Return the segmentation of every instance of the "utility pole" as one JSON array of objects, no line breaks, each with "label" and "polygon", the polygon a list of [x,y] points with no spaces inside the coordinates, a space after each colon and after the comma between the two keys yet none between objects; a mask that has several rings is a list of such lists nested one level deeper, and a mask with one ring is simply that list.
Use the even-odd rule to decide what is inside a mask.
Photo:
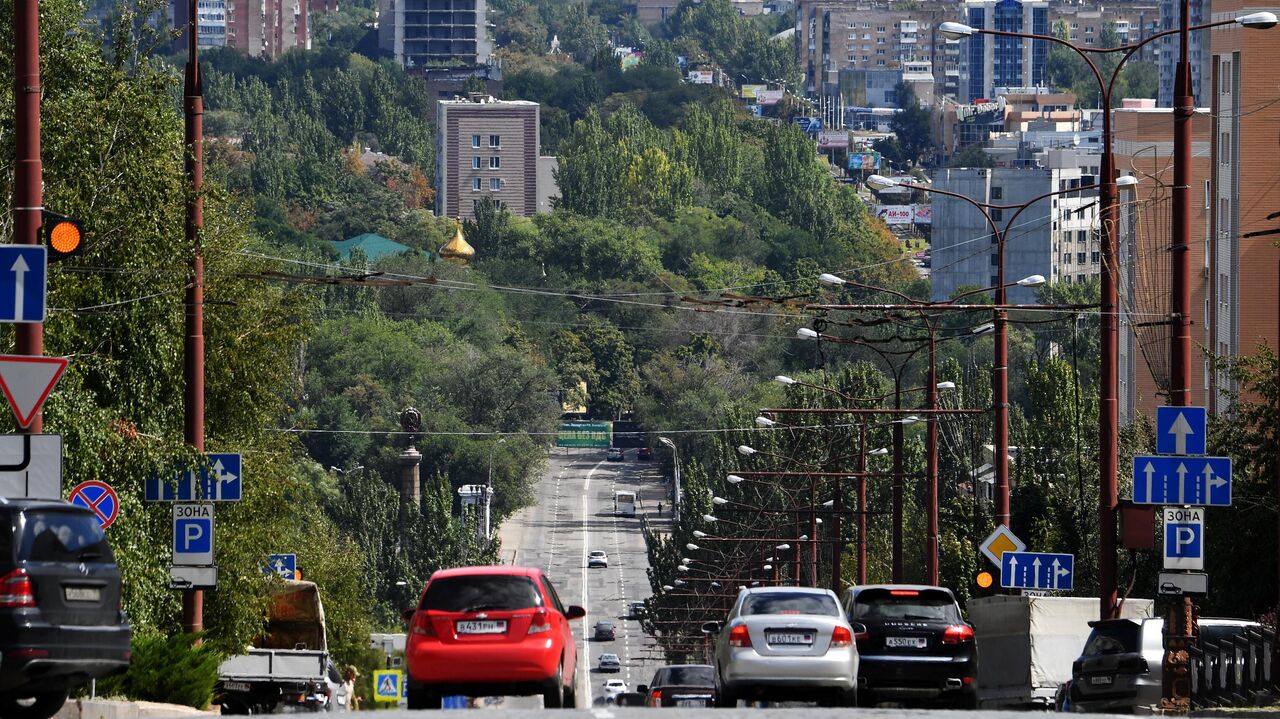
[{"label": "utility pole", "polygon": [[[41,147],[41,80],[39,54],[39,22],[38,3],[31,0],[14,0],[15,55],[14,60],[15,135],[15,167],[13,209],[15,244],[30,245],[40,244],[39,234],[43,219],[43,189]],[[17,323],[15,327],[15,351],[21,355],[39,356],[43,354],[43,325],[35,323]],[[39,434],[42,430],[42,414],[38,409],[33,420],[25,432]]]},{"label": "utility pole", "polygon": [[938,426],[937,418],[938,402],[938,386],[936,366],[935,326],[931,317],[928,322],[929,331],[928,374],[926,390],[929,413],[927,417],[927,485],[926,491],[927,525],[927,532],[925,558],[926,562],[926,583],[936,586],[940,584],[939,535],[939,485]]},{"label": "utility pole", "polygon": [[[203,183],[203,134],[202,130],[203,94],[198,58],[198,0],[188,0],[187,36],[188,54],[184,75],[185,160],[184,164],[188,193],[186,207],[185,240],[190,255],[190,274],[185,301],[184,377],[184,440],[202,455],[205,451],[204,402],[203,269],[201,232],[203,227],[202,187]],[[185,589],[183,595],[183,625],[186,632],[203,631],[203,591],[199,589]],[[19,4],[36,5],[19,0]]]}]

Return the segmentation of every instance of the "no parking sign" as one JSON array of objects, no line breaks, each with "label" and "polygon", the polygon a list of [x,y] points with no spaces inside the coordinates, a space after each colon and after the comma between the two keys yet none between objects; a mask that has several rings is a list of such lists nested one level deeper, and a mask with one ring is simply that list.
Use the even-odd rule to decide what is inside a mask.
[{"label": "no parking sign", "polygon": [[118,516],[120,507],[117,492],[104,482],[96,480],[88,480],[74,487],[69,496],[70,503],[90,510],[94,515],[103,529],[108,528]]}]

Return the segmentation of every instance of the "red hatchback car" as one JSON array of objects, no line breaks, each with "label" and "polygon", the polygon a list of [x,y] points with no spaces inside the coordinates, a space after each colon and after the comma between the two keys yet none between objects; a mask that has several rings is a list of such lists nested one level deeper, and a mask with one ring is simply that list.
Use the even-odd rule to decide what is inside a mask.
[{"label": "red hatchback car", "polygon": [[586,616],[583,607],[563,605],[549,579],[537,568],[486,566],[440,570],[430,577],[417,607],[404,613],[410,624],[405,653],[408,672],[407,699],[409,709],[440,709],[443,695],[490,696],[543,694],[545,708],[576,707],[575,675],[578,657],[569,621]]}]

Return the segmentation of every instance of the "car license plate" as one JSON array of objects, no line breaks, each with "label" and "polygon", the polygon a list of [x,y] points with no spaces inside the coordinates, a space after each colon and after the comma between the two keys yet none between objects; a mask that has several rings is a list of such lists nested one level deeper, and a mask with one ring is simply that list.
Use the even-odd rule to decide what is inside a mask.
[{"label": "car license plate", "polygon": [[64,587],[64,596],[67,601],[90,602],[100,601],[100,589],[95,587]]},{"label": "car license plate", "polygon": [[226,691],[235,691],[246,692],[250,691],[250,684],[246,682],[223,682],[223,689]]},{"label": "car license plate", "polygon": [[780,632],[776,633],[767,633],[766,640],[769,644],[776,645],[811,645],[813,642],[813,635],[808,633],[796,632]]},{"label": "car license plate", "polygon": [[704,698],[691,698],[689,699],[677,699],[674,704],[679,707],[707,707],[707,700]]},{"label": "car license plate", "polygon": [[927,639],[924,637],[886,637],[886,647],[893,648],[917,648],[924,649],[927,645]]},{"label": "car license plate", "polygon": [[507,628],[507,621],[497,620],[488,620],[484,621],[472,620],[466,621],[459,621],[456,626],[458,634],[494,634],[505,633]]},{"label": "car license plate", "polygon": [[1094,676],[1090,677],[1090,684],[1095,685],[1111,685],[1113,682],[1113,677],[1108,675],[1102,676]]}]

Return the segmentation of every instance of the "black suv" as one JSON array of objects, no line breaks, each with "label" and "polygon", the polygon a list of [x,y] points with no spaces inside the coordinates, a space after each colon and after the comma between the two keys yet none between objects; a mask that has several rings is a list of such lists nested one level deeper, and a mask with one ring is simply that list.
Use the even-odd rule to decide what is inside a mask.
[{"label": "black suv", "polygon": [[715,671],[712,665],[668,665],[657,670],[648,686],[642,685],[637,689],[646,696],[645,705],[651,707],[709,707],[715,704]]},{"label": "black suv", "polygon": [[845,610],[854,632],[859,656],[859,703],[873,706],[878,701],[942,704],[960,708],[975,708],[977,703],[976,686],[977,654],[972,627],[963,620],[953,594],[947,588],[924,585],[869,585],[850,588],[846,593]]},{"label": "black suv", "polygon": [[91,680],[125,670],[129,664],[131,629],[121,607],[121,576],[99,523],[90,511],[56,500],[12,499],[0,497],[0,716],[9,719],[46,719],[62,708],[70,690]]}]

